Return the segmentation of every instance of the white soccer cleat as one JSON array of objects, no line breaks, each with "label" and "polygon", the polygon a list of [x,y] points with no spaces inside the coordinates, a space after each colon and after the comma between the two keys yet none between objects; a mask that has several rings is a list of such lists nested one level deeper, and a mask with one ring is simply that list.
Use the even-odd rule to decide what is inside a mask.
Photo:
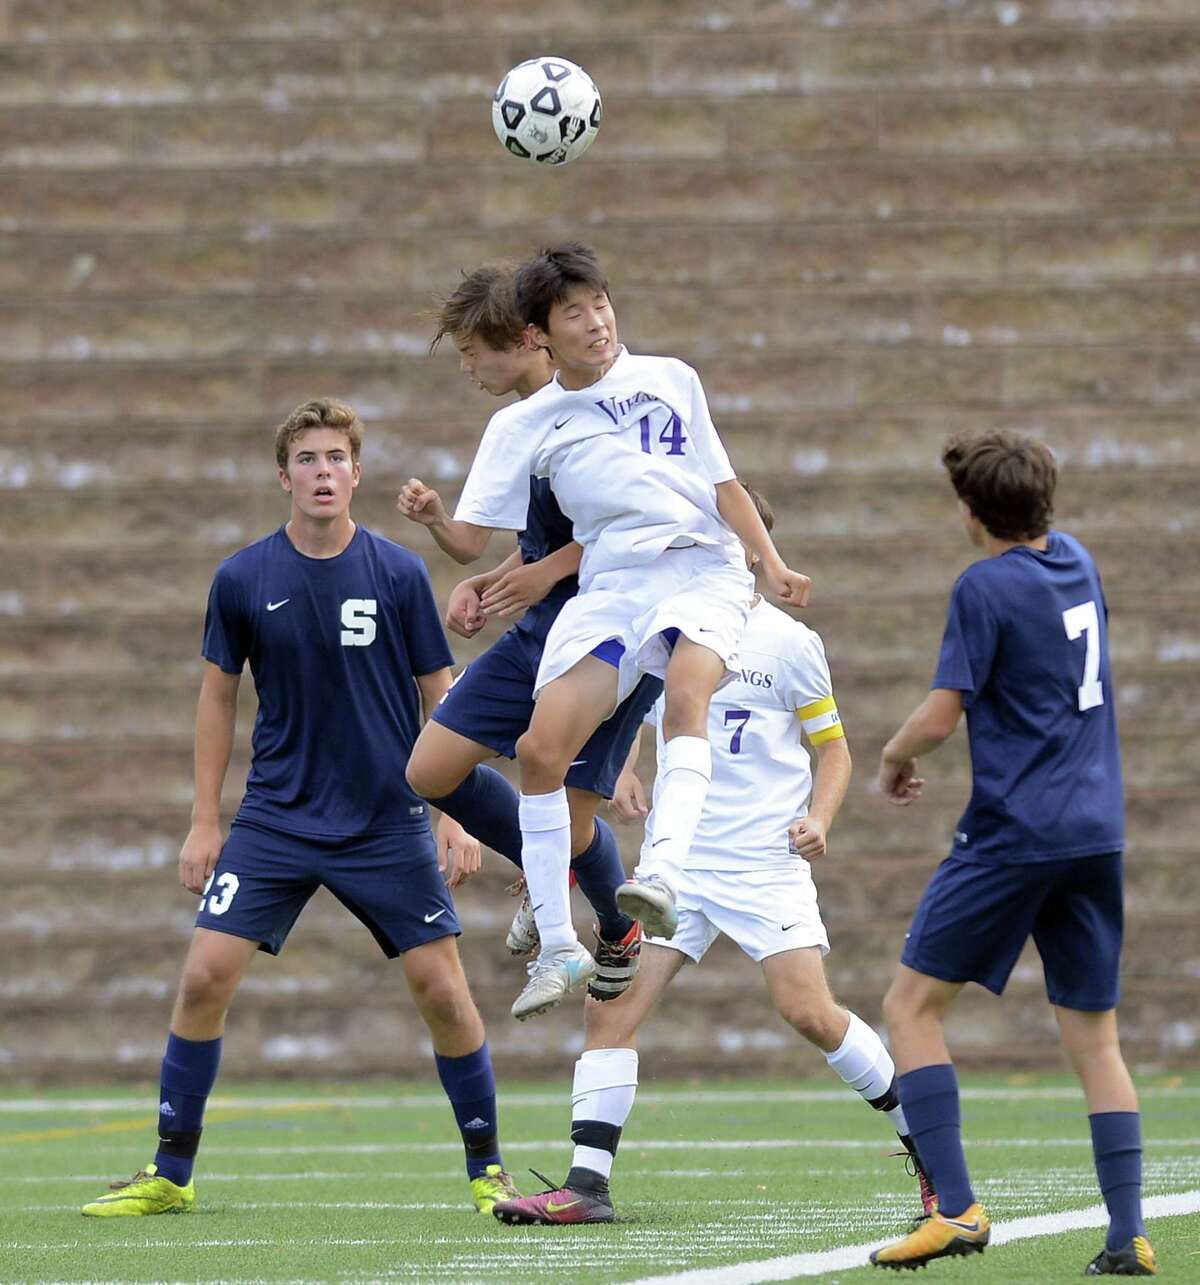
[{"label": "white soccer cleat", "polygon": [[625,914],[641,923],[645,936],[651,938],[672,939],[679,923],[674,890],[661,876],[651,874],[643,877],[635,877],[620,886],[615,895],[618,908]]},{"label": "white soccer cleat", "polygon": [[512,1005],[512,1016],[520,1021],[543,1014],[560,1003],[566,994],[589,981],[596,973],[596,961],[581,942],[564,951],[544,953],[528,965],[529,978],[523,990]]},{"label": "white soccer cleat", "polygon": [[[506,948],[512,955],[520,957],[533,955],[540,948],[540,935],[533,912],[529,893],[525,891],[517,911],[514,916],[506,937]],[[523,887],[524,881],[517,881]]]}]

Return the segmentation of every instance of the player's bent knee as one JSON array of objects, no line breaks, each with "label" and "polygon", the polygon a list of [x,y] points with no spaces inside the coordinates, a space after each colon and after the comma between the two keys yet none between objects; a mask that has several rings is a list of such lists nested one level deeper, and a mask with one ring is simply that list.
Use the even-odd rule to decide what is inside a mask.
[{"label": "player's bent knee", "polygon": [[807,1005],[802,1001],[790,1002],[780,1007],[780,1015],[803,1038],[823,1049],[836,1048],[845,1029],[845,1019],[835,1007],[829,1012],[830,1007],[818,1004]]},{"label": "player's bent knee", "polygon": [[463,977],[432,975],[412,981],[411,986],[414,1001],[427,1021],[446,1029],[455,1028],[475,1020],[477,1011]]},{"label": "player's bent knee", "polygon": [[178,1006],[184,1013],[223,1011],[231,1001],[240,976],[240,968],[230,967],[223,961],[211,959],[189,960],[181,978],[178,995]]},{"label": "player's bent knee", "polygon": [[406,780],[411,789],[421,798],[430,799],[442,798],[451,793],[462,782],[462,775],[456,775],[452,769],[448,771],[445,763],[438,762],[432,754],[426,755],[418,754],[415,749],[405,771]]},{"label": "player's bent knee", "polygon": [[516,754],[518,763],[523,773],[533,773],[550,776],[560,779],[564,778],[570,762],[568,755],[561,747],[553,743],[546,737],[537,735],[532,729],[521,736],[516,743]]},{"label": "player's bent knee", "polygon": [[912,997],[905,993],[894,981],[882,1000],[882,1014],[887,1027],[893,1028],[913,1019],[919,1011],[912,1003]]}]

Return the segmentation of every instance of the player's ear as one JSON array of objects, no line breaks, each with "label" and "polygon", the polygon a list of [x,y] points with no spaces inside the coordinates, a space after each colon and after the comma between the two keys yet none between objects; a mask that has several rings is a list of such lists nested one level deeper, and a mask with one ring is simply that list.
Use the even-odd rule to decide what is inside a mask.
[{"label": "player's ear", "polygon": [[278,472],[281,488],[286,492],[290,493],[292,489],[289,474],[285,468],[279,468]]},{"label": "player's ear", "polygon": [[524,333],[525,342],[532,348],[542,348],[549,349],[550,345],[549,335],[534,323],[529,323],[526,327]]}]

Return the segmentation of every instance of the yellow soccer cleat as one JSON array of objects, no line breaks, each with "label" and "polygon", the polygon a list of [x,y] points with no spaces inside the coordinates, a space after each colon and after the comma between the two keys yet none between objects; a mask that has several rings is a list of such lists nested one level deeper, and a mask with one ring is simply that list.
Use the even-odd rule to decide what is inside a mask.
[{"label": "yellow soccer cleat", "polygon": [[516,1200],[521,1198],[509,1174],[498,1164],[487,1165],[485,1174],[471,1180],[470,1185],[473,1199],[478,1213],[490,1214],[498,1201]]},{"label": "yellow soccer cleat", "polygon": [[157,1174],[156,1166],[151,1164],[128,1180],[115,1182],[110,1185],[110,1192],[83,1206],[81,1211],[83,1215],[100,1217],[129,1216],[191,1212],[195,1202],[194,1183],[190,1180],[184,1188]]},{"label": "yellow soccer cleat", "polygon": [[1145,1236],[1134,1236],[1126,1246],[1114,1251],[1104,1249],[1085,1268],[1083,1275],[1088,1276],[1106,1275],[1143,1276],[1159,1275],[1154,1250]]},{"label": "yellow soccer cleat", "polygon": [[981,1205],[975,1203],[956,1218],[948,1218],[936,1211],[905,1238],[871,1253],[870,1262],[877,1266],[901,1270],[922,1267],[931,1260],[942,1257],[981,1253],[987,1244],[990,1236],[990,1223]]}]

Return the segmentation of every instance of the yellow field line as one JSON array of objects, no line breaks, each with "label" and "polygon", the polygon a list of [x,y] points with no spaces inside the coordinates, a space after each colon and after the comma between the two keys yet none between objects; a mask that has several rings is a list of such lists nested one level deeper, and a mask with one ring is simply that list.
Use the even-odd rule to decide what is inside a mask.
[{"label": "yellow field line", "polygon": [[[0,1135],[0,1145],[39,1142],[143,1130],[153,1126],[153,1121],[144,1115],[136,1121],[119,1121],[79,1127],[64,1127]],[[256,1116],[273,1116],[341,1109],[333,1104],[312,1103],[250,1109],[237,1109],[215,1110],[205,1116],[205,1125]]]}]

